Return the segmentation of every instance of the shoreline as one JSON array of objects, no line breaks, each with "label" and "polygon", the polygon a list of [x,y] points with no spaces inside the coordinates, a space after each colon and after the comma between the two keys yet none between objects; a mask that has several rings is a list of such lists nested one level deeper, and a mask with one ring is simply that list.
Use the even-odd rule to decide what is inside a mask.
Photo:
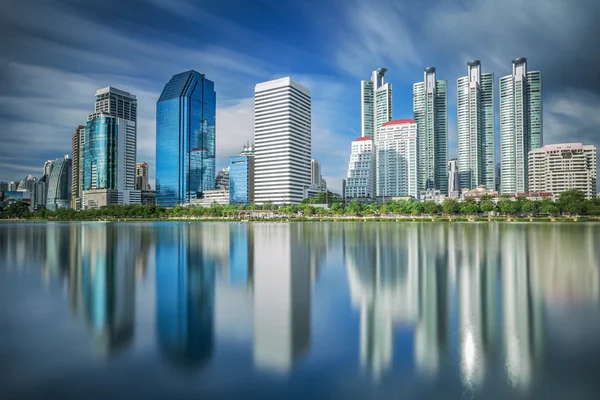
[{"label": "shoreline", "polygon": [[500,222],[533,223],[540,222],[555,223],[600,222],[600,217],[529,217],[495,217],[437,216],[405,216],[383,217],[379,216],[351,217],[278,217],[271,217],[254,218],[224,217],[181,217],[159,218],[108,218],[86,219],[43,219],[39,218],[21,219],[0,219],[0,223],[38,223],[43,222],[47,223],[58,222],[191,222],[236,222],[240,223],[253,222],[359,222],[365,223],[374,222],[427,222],[438,223],[473,222],[477,223],[484,222]]}]

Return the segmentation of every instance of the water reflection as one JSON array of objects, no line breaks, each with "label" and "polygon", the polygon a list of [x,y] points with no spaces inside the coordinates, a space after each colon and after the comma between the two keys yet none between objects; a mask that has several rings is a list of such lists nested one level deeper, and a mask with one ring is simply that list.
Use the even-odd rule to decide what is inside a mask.
[{"label": "water reflection", "polygon": [[[456,382],[461,390],[484,395],[504,386],[507,394],[533,395],[562,377],[551,369],[556,367],[551,350],[562,346],[562,332],[554,324],[569,314],[569,327],[581,326],[575,315],[583,315],[598,333],[600,289],[599,262],[600,226],[581,224],[358,224],[292,224],[270,223],[244,224],[119,224],[90,223],[84,224],[0,225],[0,264],[10,280],[24,271],[40,271],[44,288],[61,287],[75,319],[85,324],[95,352],[105,358],[122,352],[131,354],[135,340],[153,334],[152,346],[171,371],[203,371],[219,367],[219,338],[226,336],[226,329],[237,331],[232,340],[240,342],[237,354],[221,372],[236,367],[231,361],[248,357],[252,368],[239,366],[252,381],[251,372],[302,377],[302,367],[328,371],[330,379],[336,379],[336,368],[351,366],[359,375],[385,387],[387,378],[408,364],[418,378],[405,384],[429,387],[435,382]],[[353,318],[346,316],[339,304],[322,317],[333,301],[327,294],[345,286]],[[149,330],[136,329],[136,309],[140,304],[155,317]],[[318,354],[324,344],[340,341],[351,358]],[[150,302],[138,292],[148,286],[153,294]],[[331,325],[331,329],[315,329],[315,323]],[[593,358],[595,343],[584,342],[590,349]],[[408,334],[411,340],[398,341]]]},{"label": "water reflection", "polygon": [[181,226],[171,225],[161,231],[160,245],[156,251],[156,299],[158,342],[163,353],[170,362],[179,367],[198,369],[212,358],[214,338],[213,331],[215,286],[215,261],[203,251],[203,247],[197,245],[206,239],[204,232],[186,225]]}]

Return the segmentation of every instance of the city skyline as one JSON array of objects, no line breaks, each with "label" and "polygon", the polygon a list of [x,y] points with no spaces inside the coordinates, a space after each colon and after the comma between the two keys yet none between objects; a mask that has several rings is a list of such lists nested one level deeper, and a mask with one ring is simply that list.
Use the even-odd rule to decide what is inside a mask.
[{"label": "city skyline", "polygon": [[[34,12],[46,15],[47,25],[33,28],[20,10],[23,5],[2,5],[2,14],[8,21],[1,27],[11,40],[6,43],[0,77],[5,88],[3,122],[6,128],[1,137],[6,144],[0,151],[0,180],[12,181],[38,171],[39,165],[68,151],[73,130],[89,110],[87,96],[90,91],[111,85],[136,93],[139,99],[139,158],[150,164],[150,184],[154,188],[154,103],[167,79],[175,73],[194,68],[212,77],[219,92],[217,137],[225,138],[217,146],[217,169],[226,166],[228,157],[236,153],[240,143],[252,139],[252,91],[254,83],[289,74],[312,90],[315,104],[314,132],[321,140],[314,145],[313,158],[323,160],[324,177],[333,190],[339,191],[350,151],[350,141],[360,135],[360,98],[357,94],[356,81],[364,78],[377,66],[387,67],[386,79],[394,84],[393,116],[411,116],[410,88],[425,65],[437,65],[440,79],[449,81],[449,158],[456,156],[456,89],[452,83],[464,73],[464,63],[471,59],[479,59],[488,71],[499,77],[510,73],[510,60],[523,55],[529,59],[530,69],[544,71],[544,143],[580,142],[600,145],[596,132],[597,120],[591,111],[600,105],[600,82],[589,69],[577,69],[580,73],[568,74],[583,62],[594,64],[598,53],[587,51],[596,30],[590,18],[598,4],[582,0],[575,3],[555,0],[543,3],[547,13],[537,14],[535,4],[522,3],[519,7],[531,20],[512,19],[508,11],[487,0],[458,9],[441,5],[429,5],[429,17],[415,22],[405,16],[423,10],[424,5],[406,4],[403,11],[384,2],[370,10],[357,2],[347,2],[339,11],[340,28],[319,24],[321,16],[313,13],[293,5],[280,6],[235,4],[246,11],[274,21],[297,10],[297,19],[282,18],[288,23],[289,34],[274,38],[267,30],[253,27],[249,20],[228,13],[228,4],[211,6],[204,10],[185,1],[180,1],[181,8],[154,0],[147,0],[147,17],[142,23],[149,29],[132,31],[129,24],[118,24],[111,18],[97,19],[98,13],[111,15],[110,7],[76,5],[55,1],[41,2]],[[179,41],[191,31],[193,24],[187,15],[207,15],[213,30],[190,38],[191,42]],[[403,31],[403,41],[398,41],[382,35],[394,26]],[[135,20],[130,6],[125,4],[121,17],[126,21]],[[81,44],[101,36],[107,44],[91,47]],[[423,32],[433,15],[443,18],[428,32]],[[369,22],[375,11],[388,7],[376,24]],[[323,11],[339,7],[334,1],[322,3]],[[499,154],[499,124],[496,128],[496,154]],[[73,38],[72,27],[80,28],[80,34]],[[42,47],[39,39],[43,34],[48,46]],[[23,151],[31,141],[40,145]],[[528,34],[543,29],[544,36]],[[269,54],[260,49],[269,45]],[[327,40],[307,40],[326,36]],[[151,49],[146,44],[150,39],[154,44]],[[121,50],[126,58],[115,56]],[[31,113],[32,106],[40,111]]]}]

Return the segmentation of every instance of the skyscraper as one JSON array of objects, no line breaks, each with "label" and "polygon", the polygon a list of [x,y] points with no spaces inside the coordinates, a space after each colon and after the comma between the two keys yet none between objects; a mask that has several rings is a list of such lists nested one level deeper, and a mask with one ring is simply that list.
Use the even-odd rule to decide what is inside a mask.
[{"label": "skyscraper", "polygon": [[85,125],[79,125],[75,130],[72,139],[72,169],[71,180],[72,178],[71,187],[71,208],[76,209],[81,209],[81,202],[83,187],[83,169],[85,134]]},{"label": "skyscraper", "polygon": [[111,116],[135,122],[137,121],[137,101],[136,96],[129,93],[113,87],[108,87],[97,90],[96,93],[95,108],[94,113],[105,113]]},{"label": "skyscraper", "polygon": [[387,71],[387,68],[379,68],[372,72],[372,77],[370,81],[361,81],[361,137],[374,137],[376,132],[382,124],[392,119],[392,85],[384,82],[384,76]]},{"label": "skyscraper", "polygon": [[156,204],[169,207],[181,204],[188,204],[193,199],[200,198],[203,191],[214,189],[215,177],[215,135],[216,113],[216,95],[213,82],[197,71],[190,70],[173,76],[165,86],[157,103],[156,126]]},{"label": "skyscraper", "polygon": [[140,162],[136,164],[136,190],[140,190],[145,191],[151,190],[148,181],[148,164],[145,162]]},{"label": "skyscraper", "polygon": [[417,158],[418,154],[417,141],[417,123],[411,119],[393,120],[385,123],[378,129],[376,143],[376,166],[377,196],[409,196],[418,197],[418,190],[417,185],[418,181]]},{"label": "skyscraper", "polygon": [[436,68],[430,67],[424,69],[424,81],[413,84],[413,102],[414,118],[417,123],[417,130],[419,153],[419,192],[427,190],[440,190],[442,194],[448,195],[447,163],[448,159],[447,143],[448,139],[447,108],[447,81],[436,79]]},{"label": "skyscraper", "polygon": [[244,146],[243,151],[237,156],[229,158],[229,188],[230,204],[248,204],[254,202],[254,172],[255,168],[254,151],[254,147],[248,144]]},{"label": "skyscraper", "polygon": [[459,188],[458,167],[458,160],[455,158],[448,160],[448,195],[454,197],[458,197],[460,192]]},{"label": "skyscraper", "polygon": [[541,72],[537,71],[527,72],[527,58],[518,58],[512,61],[512,75],[500,78],[500,132],[501,174],[501,193],[506,194],[528,192],[528,154],[530,150],[540,148],[543,144],[542,117],[542,95]]},{"label": "skyscraper", "polygon": [[481,73],[481,62],[476,60],[467,62],[468,70],[468,75],[457,80],[457,111],[458,133],[458,165],[459,185],[460,189],[471,189],[484,184],[488,189],[493,189],[495,184],[494,145],[494,73]]},{"label": "skyscraper", "polygon": [[371,137],[365,136],[355,139],[352,143],[352,151],[349,164],[345,189],[345,194],[346,198],[363,198],[370,199],[375,197],[376,191],[376,153],[374,141]]},{"label": "skyscraper", "polygon": [[289,77],[279,79],[257,84],[255,88],[255,201],[259,204],[270,202],[277,204],[298,204],[303,200],[305,189],[311,185],[311,92],[305,87],[294,81]]},{"label": "skyscraper", "polygon": [[46,206],[48,209],[53,211],[59,208],[67,208],[70,206],[71,198],[71,184],[72,160],[66,154],[64,158],[56,159],[50,175],[48,185]]}]

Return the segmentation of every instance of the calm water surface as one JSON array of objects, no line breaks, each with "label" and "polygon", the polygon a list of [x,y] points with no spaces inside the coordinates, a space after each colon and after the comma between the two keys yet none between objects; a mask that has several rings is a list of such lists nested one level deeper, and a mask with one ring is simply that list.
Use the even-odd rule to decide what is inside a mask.
[{"label": "calm water surface", "polygon": [[335,223],[90,223],[0,224],[0,398],[71,398],[94,399],[170,398],[209,399],[269,398],[316,399],[483,398],[600,399],[600,225],[587,224]]}]

